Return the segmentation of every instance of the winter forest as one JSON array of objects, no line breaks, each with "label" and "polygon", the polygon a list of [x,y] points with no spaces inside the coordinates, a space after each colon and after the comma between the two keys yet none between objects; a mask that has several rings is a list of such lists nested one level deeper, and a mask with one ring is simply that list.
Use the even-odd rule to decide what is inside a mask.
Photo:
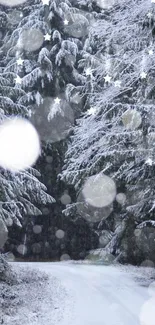
[{"label": "winter forest", "polygon": [[[9,266],[13,262],[47,262],[84,263],[108,266],[127,265],[154,270],[155,264],[155,98],[155,0],[0,0],[0,212],[0,283],[9,278],[14,279]],[[142,325],[153,325],[145,320]],[[131,321],[122,324],[139,324]],[[90,324],[98,325],[102,323],[95,322]],[[5,324],[14,324],[6,320]]]},{"label": "winter forest", "polygon": [[[0,243],[2,252],[10,258],[37,260],[90,259],[103,259],[139,265],[143,263],[154,265],[155,261],[155,222],[154,211],[155,207],[154,170],[155,113],[154,108],[154,16],[155,4],[150,1],[118,1],[112,0],[84,1],[37,0],[33,1],[9,0],[0,0],[0,15],[0,113],[1,119],[0,142],[0,192],[1,198]],[[33,124],[39,138],[38,143],[32,130],[25,130]],[[24,125],[26,121],[31,122],[30,126]]]}]

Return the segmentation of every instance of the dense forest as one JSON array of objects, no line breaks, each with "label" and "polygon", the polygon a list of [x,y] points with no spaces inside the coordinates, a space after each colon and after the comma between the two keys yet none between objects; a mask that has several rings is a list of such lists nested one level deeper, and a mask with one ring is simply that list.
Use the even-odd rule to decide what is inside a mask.
[{"label": "dense forest", "polygon": [[[72,259],[77,260],[87,259],[111,264],[117,262],[148,266],[154,266],[155,260],[155,115],[154,107],[155,93],[154,79],[155,75],[155,2],[150,0],[14,0],[0,0],[0,113],[1,125],[14,118],[26,121],[33,125],[39,136],[41,149],[37,160],[27,168],[13,168],[14,155],[9,153],[9,164],[4,166],[3,157],[6,147],[2,140],[2,132],[0,128],[0,249],[3,256],[10,260],[44,260],[55,261]],[[27,156],[33,146],[27,130],[28,141]]]}]

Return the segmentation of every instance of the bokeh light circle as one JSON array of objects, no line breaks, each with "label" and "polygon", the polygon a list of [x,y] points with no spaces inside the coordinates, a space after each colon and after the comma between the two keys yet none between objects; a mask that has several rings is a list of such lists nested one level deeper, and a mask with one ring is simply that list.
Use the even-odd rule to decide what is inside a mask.
[{"label": "bokeh light circle", "polygon": [[65,234],[65,232],[63,231],[64,230],[58,229],[55,234],[58,239],[60,239],[64,238]]},{"label": "bokeh light circle", "polygon": [[42,45],[44,41],[44,36],[42,32],[38,29],[35,28],[31,29],[27,29],[22,32],[19,37],[18,43],[17,44],[18,48],[21,48],[26,51],[32,52],[38,50]]},{"label": "bokeh light circle", "polygon": [[141,235],[141,229],[135,229],[134,231],[134,235],[138,237]]},{"label": "bokeh light circle", "polygon": [[140,314],[140,324],[143,325],[154,325],[155,323],[155,299],[154,297],[150,299],[146,302],[144,304],[142,307]]},{"label": "bokeh light circle", "polygon": [[62,204],[67,205],[71,203],[71,197],[66,193],[64,193],[61,197],[60,199]]},{"label": "bokeh light circle", "polygon": [[25,119],[19,118],[13,118],[4,122],[0,126],[0,166],[4,168],[15,172],[26,169],[30,167],[35,163],[38,158],[40,154],[40,141],[37,132],[31,123]]},{"label": "bokeh light circle", "polygon": [[22,244],[20,244],[17,248],[18,253],[22,255],[25,255],[27,253],[27,249],[26,245]]},{"label": "bokeh light circle", "polygon": [[144,260],[141,264],[141,267],[147,267],[154,268],[155,264],[154,266],[154,262],[148,259]]},{"label": "bokeh light circle", "polygon": [[115,4],[116,0],[96,0],[96,4],[102,9],[109,9]]},{"label": "bokeh light circle", "polygon": [[109,243],[112,238],[112,234],[108,231],[107,230],[103,230],[102,233],[99,238],[99,247],[103,248]]},{"label": "bokeh light circle", "polygon": [[42,231],[42,226],[40,225],[34,225],[33,228],[33,232],[36,234],[40,234]]},{"label": "bokeh light circle", "polygon": [[5,6],[12,7],[16,6],[21,5],[27,1],[28,0],[0,0],[0,4]]},{"label": "bokeh light circle", "polygon": [[41,252],[41,244],[39,243],[35,243],[30,247],[32,248],[32,252],[35,254],[40,254]]},{"label": "bokeh light circle", "polygon": [[83,14],[79,13],[75,13],[68,16],[68,18],[69,24],[64,27],[64,29],[65,33],[66,33],[73,37],[80,38],[85,37],[88,33],[89,22],[85,16]]},{"label": "bokeh light circle", "polygon": [[15,257],[13,253],[12,252],[8,252],[5,257],[6,261],[11,262],[15,261]]},{"label": "bokeh light circle", "polygon": [[115,183],[109,176],[102,174],[97,174],[99,175],[94,175],[88,178],[86,181],[82,190],[82,194],[83,194],[87,203],[91,205],[99,208],[108,206],[109,205],[113,202],[116,196],[116,187]]},{"label": "bokeh light circle", "polygon": [[69,255],[67,254],[62,254],[60,258],[60,261],[67,261],[71,259]]},{"label": "bokeh light circle", "polygon": [[8,22],[12,25],[16,25],[21,21],[22,17],[22,12],[19,10],[13,9],[15,10],[12,10],[9,14],[8,12],[7,19],[8,17]]},{"label": "bokeh light circle", "polygon": [[89,226],[93,228],[94,227],[94,223],[100,222],[101,220],[105,220],[111,214],[113,210],[113,204],[108,205],[110,206],[100,207],[93,206],[88,203],[84,197],[81,190],[77,198],[77,203],[76,207],[77,209],[78,215],[85,219],[88,223],[89,221]]},{"label": "bokeh light circle", "polygon": [[[42,103],[33,107],[33,113],[30,119],[33,124],[36,128],[39,134],[41,139],[49,143],[57,142],[61,140],[66,138],[68,135],[70,130],[74,123],[74,114],[73,110],[70,105],[66,100],[64,97],[64,93],[59,97],[61,98],[46,97],[44,98]],[[57,102],[60,98],[60,102],[58,104]]]},{"label": "bokeh light circle", "polygon": [[123,205],[125,203],[126,199],[126,195],[123,193],[118,193],[116,196],[116,200],[119,204]]},{"label": "bokeh light circle", "polygon": [[135,130],[141,125],[142,121],[141,114],[137,111],[133,109],[129,109],[122,115],[122,119],[123,125],[124,125],[126,129]]}]

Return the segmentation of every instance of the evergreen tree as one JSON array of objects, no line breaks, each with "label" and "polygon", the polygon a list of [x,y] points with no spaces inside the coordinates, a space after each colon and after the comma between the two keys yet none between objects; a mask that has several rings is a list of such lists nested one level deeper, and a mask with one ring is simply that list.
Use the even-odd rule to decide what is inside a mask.
[{"label": "evergreen tree", "polygon": [[[91,18],[86,12],[75,7],[75,2],[63,1],[58,0],[46,2],[37,0],[38,1],[28,1],[16,9],[19,14],[19,21],[14,22],[13,31],[8,27],[8,32],[5,37],[2,49],[4,70],[7,76],[11,76],[14,81],[14,89],[16,90],[15,99],[16,103],[36,127],[41,138],[43,146],[42,155],[36,167],[42,172],[42,180],[47,184],[48,192],[54,196],[59,202],[49,213],[51,219],[53,218],[55,225],[63,224],[61,216],[61,211],[64,205],[60,205],[60,197],[62,196],[62,189],[66,189],[62,182],[57,181],[57,174],[60,173],[66,146],[66,139],[75,119],[81,111],[84,99],[81,96],[81,90],[86,80],[86,76],[81,74],[81,70],[78,63],[82,56],[83,46],[86,39]],[[15,8],[9,8],[4,10],[7,16],[15,13]],[[54,160],[53,167],[49,165],[45,167],[49,157]],[[48,224],[46,216],[46,233],[51,225],[54,227],[53,221]],[[46,174],[46,167],[49,168]],[[48,241],[47,233],[46,237]]]},{"label": "evergreen tree", "polygon": [[[1,181],[0,190],[1,212],[1,224],[5,230],[5,226],[11,226],[13,222],[20,226],[21,226],[23,215],[38,215],[42,213],[36,206],[38,202],[43,204],[52,203],[55,201],[50,195],[46,193],[46,186],[39,181],[40,173],[33,168],[29,168],[29,170],[24,170],[16,173],[10,172],[2,168],[0,170],[0,177]],[[16,72],[18,63],[14,60],[13,55],[14,54],[10,37],[10,25],[13,19],[13,14],[21,13],[18,11],[14,12],[1,6],[1,13],[0,11],[1,21],[2,33],[0,55],[1,59],[0,68],[0,92],[1,90],[0,101],[1,109],[0,113],[1,123],[13,116],[20,116],[26,118],[29,116],[29,109],[20,101],[21,97],[26,96],[26,91],[16,86],[16,76],[14,69]],[[10,67],[8,70],[7,64],[11,59]],[[15,68],[11,69],[12,65]],[[20,14],[18,18],[21,18]],[[1,246],[5,243],[3,242]],[[15,20],[14,24],[16,24]]]},{"label": "evergreen tree", "polygon": [[[132,233],[135,227],[140,228],[150,225],[155,226],[154,211],[154,171],[154,137],[155,133],[154,114],[154,85],[153,81],[154,75],[154,4],[149,1],[137,0],[116,2],[104,9],[106,1],[97,1],[98,6],[101,10],[96,16],[96,21],[90,30],[89,37],[86,42],[85,51],[81,65],[89,67],[88,76],[90,83],[85,84],[84,92],[87,96],[87,110],[77,121],[73,135],[69,144],[62,178],[74,185],[79,192],[86,178],[94,174],[103,173],[111,177],[117,185],[118,193],[123,190],[123,194],[126,195],[126,202],[119,214],[121,213],[123,220],[121,228],[124,234],[127,225],[133,219]],[[109,246],[111,252],[116,252],[115,246],[121,246],[115,231]],[[67,211],[77,205],[68,207]],[[79,2],[86,5],[86,1]]]},{"label": "evergreen tree", "polygon": [[[89,24],[88,20],[83,16],[84,21],[80,23],[78,31],[76,30],[78,22],[78,10],[72,7],[68,1],[56,1],[49,1],[49,5],[45,5],[40,1],[33,1],[33,7],[31,1],[28,1],[26,5],[21,8],[23,17],[12,33],[10,32],[6,37],[2,51],[6,54],[5,67],[5,71],[10,72],[16,81],[16,86],[20,92],[20,105],[26,106],[29,110],[30,115],[36,115],[33,119],[34,123],[38,126],[39,122],[39,115],[44,113],[39,110],[45,109],[45,116],[41,116],[43,120],[41,128],[47,128],[49,120],[51,121],[56,114],[60,114],[63,111],[69,109],[64,93],[66,89],[66,85],[69,84],[67,88],[67,99],[69,98],[74,87],[79,85],[86,80],[80,75],[76,68],[76,60],[82,47],[81,37],[85,37],[84,27]],[[55,139],[53,134],[46,135],[40,130],[42,139],[50,142],[60,140],[59,136]],[[60,100],[62,96],[62,102]],[[75,98],[73,99],[76,103]]]}]

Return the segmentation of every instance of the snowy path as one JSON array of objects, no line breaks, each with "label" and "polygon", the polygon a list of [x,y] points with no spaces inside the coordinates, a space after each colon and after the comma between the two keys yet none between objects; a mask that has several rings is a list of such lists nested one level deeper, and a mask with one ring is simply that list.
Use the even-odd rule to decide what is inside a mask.
[{"label": "snowy path", "polygon": [[[64,308],[63,318],[54,325],[125,325],[140,325],[139,317],[141,309],[144,303],[148,301],[149,297],[148,290],[146,287],[142,286],[135,282],[129,272],[125,272],[117,267],[107,266],[79,265],[68,263],[28,263],[30,267],[39,269],[47,272],[53,276],[57,277],[68,293]],[[19,263],[22,265],[27,263]]]}]

